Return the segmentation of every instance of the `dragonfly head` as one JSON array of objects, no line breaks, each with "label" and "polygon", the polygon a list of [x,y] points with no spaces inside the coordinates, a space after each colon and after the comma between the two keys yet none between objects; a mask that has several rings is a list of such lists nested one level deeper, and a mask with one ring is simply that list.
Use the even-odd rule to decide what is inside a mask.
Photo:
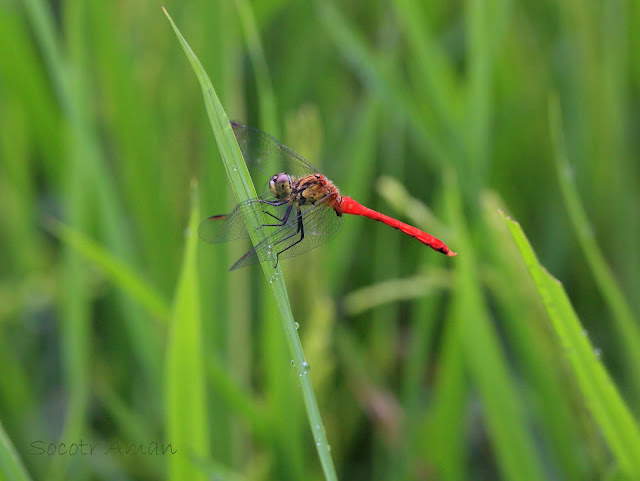
[{"label": "dragonfly head", "polygon": [[291,176],[285,173],[280,173],[272,177],[270,181],[270,189],[274,196],[278,199],[285,199],[291,195],[293,181]]}]

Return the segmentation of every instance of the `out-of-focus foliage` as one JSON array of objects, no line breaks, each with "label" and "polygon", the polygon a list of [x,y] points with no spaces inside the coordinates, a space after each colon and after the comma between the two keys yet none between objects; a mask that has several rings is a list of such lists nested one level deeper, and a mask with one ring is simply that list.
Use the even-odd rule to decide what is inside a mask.
[{"label": "out-of-focus foliage", "polygon": [[[607,395],[584,392],[584,376],[604,374],[571,350],[532,279],[498,209],[518,219],[540,261],[563,284],[584,332],[634,418],[640,408],[639,309],[633,302],[640,291],[640,157],[637,143],[640,106],[640,5],[628,0],[555,2],[464,1],[312,2],[235,0],[163,3],[209,74],[229,116],[272,133],[327,174],[347,195],[435,234],[460,254],[448,259],[391,229],[362,218],[346,218],[340,237],[282,266],[339,480],[632,479],[622,438],[611,434],[623,409]],[[0,421],[0,472],[8,479],[166,479],[183,468],[219,480],[324,479],[288,349],[260,268],[226,271],[250,245],[189,245],[190,181],[198,178],[202,216],[230,211],[235,201],[207,117],[199,84],[158,3],[9,0],[0,4]],[[201,425],[188,443],[180,419]],[[179,414],[180,397],[196,392],[185,413]]]}]

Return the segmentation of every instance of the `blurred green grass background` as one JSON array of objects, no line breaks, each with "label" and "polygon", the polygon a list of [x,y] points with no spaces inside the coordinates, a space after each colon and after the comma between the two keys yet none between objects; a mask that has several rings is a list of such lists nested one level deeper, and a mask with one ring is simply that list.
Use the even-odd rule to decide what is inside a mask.
[{"label": "blurred green grass background", "polygon": [[[539,286],[532,279],[498,209],[518,218],[541,262],[564,285],[588,337],[635,419],[640,405],[640,350],[637,295],[640,290],[640,165],[638,151],[640,75],[640,5],[632,1],[512,2],[506,0],[350,2],[234,1],[164,2],[208,73],[229,117],[272,133],[331,177],[346,195],[433,233],[460,254],[448,259],[384,226],[361,218],[346,218],[341,234],[330,243],[282,265],[339,480],[635,479],[592,396],[583,392],[583,376],[602,377],[568,347]],[[229,212],[235,203],[206,114],[200,87],[158,3],[9,0],[0,4],[0,346],[0,472],[7,479],[186,479],[253,480],[324,479],[288,350],[268,287],[258,267],[228,273],[227,269],[250,245],[209,246],[192,240],[189,217]],[[80,443],[96,443],[95,455],[41,455],[32,443]],[[176,455],[104,454],[108,447],[172,442]],[[192,207],[191,179],[199,180],[199,204]]]}]

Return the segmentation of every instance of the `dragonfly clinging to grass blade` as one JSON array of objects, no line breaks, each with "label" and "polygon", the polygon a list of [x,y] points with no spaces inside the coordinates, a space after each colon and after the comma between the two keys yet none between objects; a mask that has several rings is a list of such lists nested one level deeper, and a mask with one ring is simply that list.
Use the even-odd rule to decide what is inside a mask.
[{"label": "dragonfly clinging to grass blade", "polygon": [[266,215],[267,222],[260,227],[268,230],[266,238],[245,254],[232,266],[232,270],[268,260],[274,262],[276,266],[281,258],[296,256],[327,242],[335,236],[341,225],[343,214],[360,215],[382,222],[401,231],[437,251],[449,256],[456,256],[442,241],[423,231],[366,207],[347,196],[342,196],[336,186],[301,156],[266,133],[235,122],[231,122],[234,132],[246,162],[255,166],[261,172],[270,177],[268,192],[261,196],[238,204],[230,214],[210,216],[200,224],[199,235],[205,242],[216,243],[249,237],[245,224],[245,212],[258,206]]}]

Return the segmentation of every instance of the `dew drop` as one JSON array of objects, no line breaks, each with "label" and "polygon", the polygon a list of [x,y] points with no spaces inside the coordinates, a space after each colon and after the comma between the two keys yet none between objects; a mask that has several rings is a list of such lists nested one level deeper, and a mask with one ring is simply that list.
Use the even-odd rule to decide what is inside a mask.
[{"label": "dew drop", "polygon": [[300,326],[298,322],[294,322],[295,329],[298,330]]},{"label": "dew drop", "polygon": [[305,360],[302,364],[302,368],[304,372],[305,373],[309,371],[310,370],[310,366]]},{"label": "dew drop", "polygon": [[600,358],[601,356],[601,349],[599,348],[594,348],[594,353],[597,358]]},{"label": "dew drop", "polygon": [[295,366],[295,363],[293,359],[291,361],[291,365],[294,366]]}]

